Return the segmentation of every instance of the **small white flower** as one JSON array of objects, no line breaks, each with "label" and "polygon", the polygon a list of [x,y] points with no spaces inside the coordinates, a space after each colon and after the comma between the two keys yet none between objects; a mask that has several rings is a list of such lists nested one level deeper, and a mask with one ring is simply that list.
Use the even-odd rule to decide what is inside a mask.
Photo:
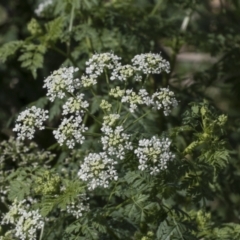
[{"label": "small white flower", "polygon": [[150,174],[155,174],[159,172],[161,170],[163,170],[167,168],[167,163],[174,158],[174,153],[173,155],[170,151],[170,146],[171,142],[168,138],[164,139],[159,139],[154,136],[149,140],[150,139],[144,139],[140,140],[138,144],[138,148],[134,150],[134,152],[138,158],[139,162],[139,164],[138,168],[143,171],[146,169],[150,169]]},{"label": "small white flower", "polygon": [[96,75],[83,75],[81,78],[81,86],[85,87],[86,88],[91,87],[97,84]]},{"label": "small white flower", "polygon": [[133,113],[137,109],[138,105],[148,105],[148,106],[152,104],[152,101],[149,95],[145,89],[140,89],[138,94],[136,93],[132,90],[128,89],[126,92],[125,96],[123,96],[121,100],[123,103],[126,102],[130,104],[129,110]]},{"label": "small white flower", "polygon": [[111,114],[109,115],[103,117],[104,122],[103,120],[103,125],[112,126],[114,125],[116,121],[120,118],[120,115],[118,114]]},{"label": "small white flower", "polygon": [[129,139],[130,139],[130,135],[127,134],[123,132],[124,130],[122,126],[117,126],[114,130],[111,126],[105,125],[102,126],[101,130],[104,134],[105,135],[101,137],[101,141],[103,145],[103,150],[104,150],[111,156],[115,156],[119,159],[124,159],[126,152],[126,150],[131,150],[133,149],[132,144]]},{"label": "small white flower", "polygon": [[164,111],[164,115],[166,116],[170,114],[171,108],[175,107],[179,104],[178,103],[175,97],[174,92],[171,91],[167,88],[162,88],[157,92],[156,92],[152,95],[152,99],[154,107],[156,107],[159,111],[159,109],[163,109]]},{"label": "small white flower", "polygon": [[67,92],[69,93],[73,93],[75,89],[79,88],[80,84],[80,80],[78,79],[74,79],[74,72],[78,71],[78,68],[68,67],[70,68],[61,68],[55,71],[48,77],[44,80],[45,84],[44,83],[43,88],[47,88],[48,92],[47,91],[47,96],[49,96],[50,101],[55,101],[53,100],[57,97],[61,99],[65,97]]},{"label": "small white flower", "polygon": [[99,76],[103,72],[104,68],[110,69],[114,69],[119,66],[121,65],[119,61],[121,58],[111,53],[104,53],[100,54],[94,54],[86,63],[86,64],[88,67],[86,69],[86,73],[90,75]]},{"label": "small white flower", "polygon": [[89,104],[88,102],[83,100],[84,98],[84,94],[80,94],[75,97],[70,97],[67,101],[63,106],[63,113],[61,114],[66,115],[72,113],[76,113],[74,114],[79,115],[84,112],[85,109],[88,108]]},{"label": "small white flower", "polygon": [[145,105],[149,106],[153,104],[153,102],[152,98],[151,98],[146,90],[147,89],[140,89],[138,94],[139,94],[140,97],[141,95],[142,100]]},{"label": "small white flower", "polygon": [[102,109],[107,111],[108,112],[111,110],[112,106],[112,104],[111,104],[107,101],[103,99],[101,102],[100,107]]},{"label": "small white flower", "polygon": [[118,85],[117,87],[110,89],[109,96],[114,96],[112,97],[118,98],[122,97],[124,95],[125,91],[121,89],[120,88]]},{"label": "small white flower", "polygon": [[170,65],[168,61],[162,58],[162,57],[160,54],[148,53],[147,54],[143,54],[137,55],[132,59],[132,62],[134,66],[137,70],[141,71],[145,74],[159,74],[164,71],[168,73],[170,72]]},{"label": "small white flower", "polygon": [[69,118],[64,118],[58,129],[53,131],[53,133],[55,137],[60,145],[61,146],[65,143],[68,147],[72,149],[75,145],[77,143],[78,143],[82,144],[85,139],[85,137],[81,134],[83,133],[87,130],[87,126],[86,128],[82,123],[82,119],[81,116],[74,117],[72,116]]},{"label": "small white flower", "polygon": [[112,180],[117,180],[118,178],[116,170],[115,171],[114,166],[116,163],[113,159],[109,158],[105,152],[100,152],[102,153],[91,153],[87,156],[84,159],[84,161],[79,170],[78,175],[81,180],[89,182],[88,183],[88,190],[92,190],[99,186],[106,188],[109,186],[109,181]]},{"label": "small white flower", "polygon": [[26,138],[32,139],[34,135],[35,131],[35,129],[39,129],[41,130],[45,128],[44,124],[42,123],[48,119],[48,111],[43,109],[32,106],[33,107],[27,109],[19,114],[17,119],[16,122],[17,122],[14,129],[13,127],[13,131],[17,132],[18,137],[16,138],[23,140]]},{"label": "small white flower", "polygon": [[135,73],[136,72],[136,68],[130,65],[122,65],[124,66],[119,66],[115,68],[114,69],[110,78],[110,80],[115,80],[126,81],[128,77],[129,78],[132,77]]}]

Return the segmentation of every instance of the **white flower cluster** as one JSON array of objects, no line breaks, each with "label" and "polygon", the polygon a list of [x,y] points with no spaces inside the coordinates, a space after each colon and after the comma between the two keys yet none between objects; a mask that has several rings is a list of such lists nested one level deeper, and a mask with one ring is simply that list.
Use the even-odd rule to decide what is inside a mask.
[{"label": "white flower cluster", "polygon": [[110,80],[117,80],[115,79],[122,81],[126,81],[126,80],[134,75],[136,71],[135,67],[134,67],[130,65],[122,65],[124,66],[119,66],[115,68],[114,69],[110,78]]},{"label": "white flower cluster", "polygon": [[142,71],[145,74],[159,74],[164,71],[168,73],[170,72],[170,65],[168,61],[162,58],[163,57],[159,54],[149,53],[145,54],[136,55],[132,60],[133,65],[138,71]]},{"label": "white flower cluster", "polygon": [[121,98],[121,102],[124,103],[129,103],[129,111],[133,113],[138,109],[139,105],[153,106],[154,107],[159,110],[163,108],[165,116],[169,115],[170,111],[171,111],[172,107],[177,107],[178,103],[175,97],[174,92],[171,91],[167,88],[162,88],[158,91],[154,93],[150,96],[146,89],[140,89],[138,93],[135,92],[131,89],[127,89],[126,91],[122,90],[118,85],[117,87],[110,89],[109,96],[111,96],[115,98]]},{"label": "white flower cluster", "polygon": [[51,0],[48,0],[44,1],[45,2],[39,4],[36,10],[34,11],[36,15],[40,16],[43,12],[45,9],[49,7],[49,5],[52,5],[53,3],[53,1]]},{"label": "white flower cluster", "polygon": [[119,61],[121,58],[117,56],[112,53],[104,53],[100,54],[94,54],[86,63],[87,67],[85,72],[91,76],[98,76],[102,74],[100,73],[103,73],[104,68],[110,69],[114,69],[121,65]]},{"label": "white flower cluster", "polygon": [[97,84],[96,76],[92,75],[83,75],[81,78],[81,86],[82,86],[86,88],[91,87]]},{"label": "white flower cluster", "polygon": [[172,154],[170,150],[170,146],[171,142],[168,138],[164,139],[159,139],[154,136],[149,140],[150,139],[144,139],[140,140],[138,144],[138,148],[134,150],[134,152],[137,156],[139,161],[139,165],[138,168],[143,171],[146,169],[150,169],[150,174],[155,174],[159,172],[161,170],[163,170],[167,168],[167,163],[174,158],[174,154]]},{"label": "white flower cluster", "polygon": [[78,71],[80,69],[72,67],[68,67],[70,68],[61,68],[57,70],[56,70],[48,77],[44,80],[45,84],[44,84],[43,88],[47,88],[47,96],[49,97],[50,101],[55,101],[53,100],[57,97],[61,99],[65,97],[67,92],[68,93],[73,93],[75,89],[78,89],[81,85],[80,80],[74,78],[74,72]]},{"label": "white flower cluster", "polygon": [[164,114],[165,116],[169,115],[170,112],[172,107],[176,107],[178,104],[178,103],[175,97],[174,92],[171,91],[167,88],[162,88],[157,92],[156,92],[152,95],[153,103],[154,101],[154,105],[159,111],[159,109],[163,109],[164,110]]},{"label": "white flower cluster", "polygon": [[61,114],[66,115],[72,113],[79,115],[84,112],[84,111],[89,105],[89,103],[88,102],[83,100],[84,98],[84,94],[80,94],[75,97],[72,97],[68,98],[67,102],[63,105],[63,113]]},{"label": "white flower cluster", "polygon": [[112,88],[110,89],[109,96],[116,97],[114,98],[119,98],[123,96],[125,92],[125,90],[119,88],[121,87],[118,86],[114,88]]},{"label": "white flower cluster", "polygon": [[100,104],[100,108],[108,112],[111,110],[112,106],[112,104],[111,104],[107,101],[104,99],[103,99]]},{"label": "white flower cluster", "polygon": [[127,89],[129,90],[126,90],[126,95],[122,97],[121,102],[126,103],[124,102],[128,102],[130,105],[130,109],[129,107],[130,112],[134,113],[137,108],[137,105],[142,105],[144,103],[141,96],[136,93],[131,89]]},{"label": "white flower cluster", "polygon": [[89,211],[89,204],[85,204],[83,203],[89,199],[87,197],[86,199],[86,194],[82,194],[80,195],[79,196],[79,201],[75,202],[70,203],[72,204],[67,205],[67,213],[71,214],[72,215],[77,219],[78,219],[83,215],[81,214],[85,211]]},{"label": "white flower cluster", "polygon": [[151,96],[149,94],[146,90],[147,89],[142,88],[141,90],[140,88],[138,95],[141,96],[142,100],[143,101],[145,105],[150,106],[154,104],[154,103]]},{"label": "white flower cluster", "polygon": [[143,104],[147,105],[151,105],[153,103],[149,95],[145,89],[140,89],[139,93],[138,94],[133,91],[134,90],[129,89],[127,90],[126,91],[126,95],[122,97],[121,102],[125,103],[126,102],[130,104],[129,111],[133,113],[138,107],[138,105],[143,105]]},{"label": "white flower cluster", "polygon": [[29,239],[30,240],[36,240],[37,238],[37,231],[43,228],[44,224],[43,217],[40,215],[38,210],[29,210],[29,204],[27,204],[25,200],[18,202],[15,200],[10,208],[9,212],[4,215],[2,220],[1,223],[3,225],[7,224],[11,224],[15,226],[15,227],[12,231],[13,235],[18,239],[23,240]]},{"label": "white flower cluster", "polygon": [[101,152],[99,153],[91,153],[87,156],[84,159],[84,161],[82,165],[81,163],[80,169],[78,173],[79,178],[84,181],[88,181],[88,190],[92,190],[99,186],[106,188],[109,186],[109,181],[118,179],[117,173],[114,167],[116,163],[113,159],[109,158],[105,152]]},{"label": "white flower cluster", "polygon": [[14,128],[13,127],[13,131],[17,132],[18,137],[16,138],[23,140],[24,140],[25,138],[32,139],[36,128],[41,130],[45,128],[42,123],[48,119],[48,111],[43,109],[32,106],[31,108],[27,109],[19,114],[17,119],[16,122],[17,122]]},{"label": "white flower cluster", "polygon": [[103,117],[103,126],[113,126],[120,117],[120,115],[118,114],[110,114]]},{"label": "white flower cluster", "polygon": [[55,137],[60,145],[61,146],[65,143],[69,148],[73,148],[74,147],[76,143],[78,143],[82,144],[85,139],[85,138],[82,133],[84,133],[88,128],[83,125],[82,122],[82,117],[80,116],[75,117],[71,116],[70,118],[64,118],[60,125],[58,129],[53,131],[53,133]]},{"label": "white flower cluster", "polygon": [[129,140],[131,136],[123,132],[124,130],[122,126],[117,126],[115,129],[110,126],[112,125],[103,125],[103,128],[102,126],[101,130],[104,134],[105,135],[101,137],[101,141],[103,145],[103,150],[104,150],[111,156],[115,156],[119,159],[124,159],[126,152],[126,150],[131,150],[133,149],[132,144]]}]

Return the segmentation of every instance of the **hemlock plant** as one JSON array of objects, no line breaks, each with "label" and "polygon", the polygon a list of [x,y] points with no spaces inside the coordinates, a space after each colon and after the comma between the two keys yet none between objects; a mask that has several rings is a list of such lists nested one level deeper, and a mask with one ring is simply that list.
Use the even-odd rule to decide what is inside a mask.
[{"label": "hemlock plant", "polygon": [[[55,165],[47,162],[39,163],[37,157],[32,165],[19,165],[16,171],[4,169],[5,156],[2,157],[2,171],[11,175],[4,182],[2,192],[13,203],[7,206],[8,211],[1,216],[1,224],[5,230],[0,239],[120,239],[124,237],[130,239],[197,239],[206,235],[204,231],[210,231],[214,237],[214,231],[210,229],[212,224],[210,215],[205,215],[206,205],[216,179],[217,172],[227,164],[228,152],[224,147],[225,141],[219,139],[220,132],[226,121],[226,116],[222,115],[218,117],[211,112],[208,103],[194,104],[184,118],[183,126],[178,127],[169,132],[157,133],[157,118],[159,114],[167,118],[173,109],[179,104],[173,92],[168,88],[159,88],[154,93],[148,84],[151,74],[160,74],[169,71],[169,63],[158,54],[147,53],[135,56],[130,64],[122,65],[119,57],[111,53],[100,53],[92,56],[86,64],[86,71],[80,75],[78,68],[66,67],[56,70],[43,81],[50,102],[55,102],[58,98],[62,100],[62,119],[57,128],[47,126],[48,111],[34,106],[26,109],[18,116],[13,130],[17,133],[16,145],[19,140],[32,139],[35,131],[46,129],[52,131],[57,143],[66,154],[61,162]],[[174,136],[183,131],[195,131],[192,142],[182,153],[177,147]],[[175,205],[180,196],[190,197],[189,207]],[[2,151],[7,152],[6,145],[2,145]],[[197,216],[203,212],[199,223]],[[8,199],[3,196],[3,200],[7,205]],[[201,126],[203,132],[195,132]],[[198,205],[191,203],[191,198]],[[200,204],[202,209],[195,208]],[[27,146],[25,152],[31,150]],[[206,174],[208,179],[201,177]]]},{"label": "hemlock plant", "polygon": [[[151,46],[152,53],[142,53],[148,43],[145,36],[137,38],[128,32],[124,36],[125,28],[105,29],[111,21],[119,21],[119,15],[114,10],[130,11],[130,19],[139,19],[143,9],[138,13],[131,1],[91,1],[66,0],[62,1],[46,1],[40,4],[35,11],[36,17],[27,25],[31,36],[23,41],[15,41],[5,44],[0,50],[0,58],[4,61],[19,50],[22,67],[30,70],[35,79],[38,69],[44,66],[43,56],[52,49],[64,57],[64,64],[58,67],[43,80],[43,86],[47,96],[30,105],[18,115],[13,130],[18,137],[0,143],[0,207],[2,211],[0,215],[0,240],[100,239],[104,240],[121,239],[148,240],[161,239],[165,240],[180,239],[239,239],[240,226],[233,223],[220,224],[210,209],[215,196],[220,192],[219,174],[227,168],[230,158],[230,154],[225,136],[226,115],[220,114],[205,100],[189,103],[187,110],[180,118],[181,125],[173,121],[181,104],[173,86],[167,86],[172,73],[170,65],[174,64],[180,43],[181,34],[173,46],[175,59],[171,59],[171,63]],[[160,0],[143,24],[138,24],[138,29],[147,30],[149,25],[157,30],[159,25],[154,14],[159,6]],[[55,143],[44,150],[31,140],[36,136],[50,137],[46,131],[50,131]],[[102,15],[106,20],[106,25],[97,25]],[[188,13],[183,20],[185,32],[187,26],[185,19],[189,19]],[[60,44],[66,45],[66,52],[61,49]],[[100,2],[105,8],[98,9]],[[156,84],[156,79],[160,79],[161,84]],[[173,20],[172,28],[177,25]]]}]

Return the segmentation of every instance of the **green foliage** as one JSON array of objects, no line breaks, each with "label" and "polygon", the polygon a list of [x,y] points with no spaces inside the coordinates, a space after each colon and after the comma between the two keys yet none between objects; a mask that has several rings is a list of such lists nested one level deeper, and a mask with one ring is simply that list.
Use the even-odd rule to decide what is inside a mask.
[{"label": "green foliage", "polygon": [[27,45],[23,45],[23,47],[21,50],[22,54],[21,55],[18,59],[21,63],[21,67],[25,68],[31,71],[34,78],[38,77],[37,76],[37,69],[42,67],[43,65],[43,55],[45,54],[46,50],[45,46],[43,45],[39,45],[29,44]]},{"label": "green foliage", "polygon": [[47,33],[46,34],[44,38],[45,41],[48,42],[53,43],[59,39],[61,39],[60,38],[62,34],[63,22],[63,18],[61,17],[59,17],[49,22],[45,25]]},{"label": "green foliage", "polygon": [[24,198],[30,194],[30,185],[32,181],[30,178],[27,178],[27,174],[24,172],[16,172],[17,176],[15,179],[10,182],[10,190],[8,196],[9,200],[13,201],[14,200],[16,199],[21,200],[26,199]]},{"label": "green foliage", "polygon": [[0,58],[2,62],[4,62],[11,56],[15,54],[16,54],[17,50],[21,48],[23,45],[23,41],[14,41],[7,43],[3,46],[0,49]]}]

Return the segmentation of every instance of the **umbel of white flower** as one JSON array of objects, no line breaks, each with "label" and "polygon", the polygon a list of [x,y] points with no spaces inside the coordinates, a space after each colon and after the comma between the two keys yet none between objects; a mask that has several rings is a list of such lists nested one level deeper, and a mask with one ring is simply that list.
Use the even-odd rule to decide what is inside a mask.
[{"label": "umbel of white flower", "polygon": [[128,65],[119,66],[114,69],[110,78],[110,80],[116,80],[125,81],[129,78],[133,76],[136,72],[136,68],[128,64]]},{"label": "umbel of white flower", "polygon": [[121,65],[121,64],[119,61],[121,58],[117,56],[112,53],[104,53],[100,54],[94,54],[86,63],[86,64],[88,67],[86,69],[86,73],[91,76],[98,76],[102,74],[104,70],[104,68],[110,69],[114,69]]},{"label": "umbel of white flower", "polygon": [[133,149],[132,144],[130,140],[130,135],[123,132],[124,131],[123,126],[117,126],[115,129],[110,126],[114,123],[107,123],[110,125],[105,124],[101,129],[101,130],[104,134],[105,135],[101,137],[101,141],[103,146],[103,150],[107,152],[107,154],[113,157],[114,156],[121,160],[124,159],[127,150],[131,150]]},{"label": "umbel of white flower", "polygon": [[72,67],[68,67],[70,68],[61,68],[57,70],[56,70],[48,77],[44,80],[45,84],[44,83],[43,88],[47,88],[47,96],[49,97],[50,101],[55,101],[53,100],[57,97],[61,99],[65,97],[67,92],[68,93],[72,93],[81,86],[80,81],[78,78],[74,78],[74,72],[76,72],[80,69]]},{"label": "umbel of white flower", "polygon": [[164,138],[160,139],[154,136],[150,139],[144,139],[140,140],[138,144],[138,148],[134,150],[134,152],[138,158],[139,162],[139,164],[138,168],[143,171],[147,169],[148,170],[150,170],[150,174],[154,175],[162,170],[166,169],[167,167],[168,162],[172,160],[174,158],[174,154],[171,153],[170,148],[171,143],[169,139],[168,138]]},{"label": "umbel of white flower", "polygon": [[77,117],[72,116],[69,118],[64,118],[58,129],[53,131],[53,133],[55,137],[60,145],[61,146],[65,143],[69,148],[73,148],[74,147],[76,143],[78,143],[82,144],[85,139],[85,138],[83,135],[83,134],[88,128],[83,125],[85,124],[82,124],[82,118],[80,115],[76,116]]},{"label": "umbel of white flower", "polygon": [[36,129],[40,129],[41,130],[45,128],[43,124],[43,122],[47,120],[48,118],[48,111],[43,109],[32,106],[31,108],[27,109],[19,114],[17,119],[16,122],[17,122],[14,128],[13,127],[13,131],[17,132],[18,139],[23,140],[26,138],[31,139],[32,139]]},{"label": "umbel of white flower", "polygon": [[149,53],[145,54],[136,55],[132,60],[132,63],[135,68],[139,71],[141,71],[145,74],[159,74],[164,71],[168,73],[170,72],[170,65],[168,61],[162,58],[163,57],[159,54]]},{"label": "umbel of white flower", "polygon": [[116,163],[113,159],[109,158],[105,152],[101,152],[99,153],[91,153],[87,156],[84,159],[84,161],[82,165],[81,163],[80,169],[78,173],[79,178],[82,180],[87,182],[88,190],[92,190],[99,186],[106,188],[108,187],[110,181],[113,180],[117,180],[118,178],[117,173],[114,167]]},{"label": "umbel of white flower", "polygon": [[163,109],[164,111],[164,115],[166,116],[170,114],[172,108],[177,106],[178,104],[178,103],[175,97],[174,92],[171,91],[167,88],[161,88],[160,90],[156,92],[152,95],[153,104],[159,111],[159,109]]},{"label": "umbel of white flower", "polygon": [[89,103],[87,101],[83,100],[84,98],[84,94],[80,94],[75,97],[72,97],[68,98],[67,102],[63,105],[63,115],[72,114],[79,115],[84,112],[87,107],[88,109]]},{"label": "umbel of white flower", "polygon": [[2,225],[10,224],[13,225],[13,229],[11,231],[14,236],[21,240],[25,240],[27,239],[32,240],[36,240],[37,238],[37,231],[43,228],[44,224],[43,217],[40,215],[38,210],[29,210],[29,204],[27,204],[25,200],[18,202],[16,199],[10,207],[9,212],[6,213],[3,217],[1,224]]},{"label": "umbel of white flower", "polygon": [[83,75],[81,78],[81,86],[87,88],[91,87],[97,84],[97,76],[93,75]]}]

